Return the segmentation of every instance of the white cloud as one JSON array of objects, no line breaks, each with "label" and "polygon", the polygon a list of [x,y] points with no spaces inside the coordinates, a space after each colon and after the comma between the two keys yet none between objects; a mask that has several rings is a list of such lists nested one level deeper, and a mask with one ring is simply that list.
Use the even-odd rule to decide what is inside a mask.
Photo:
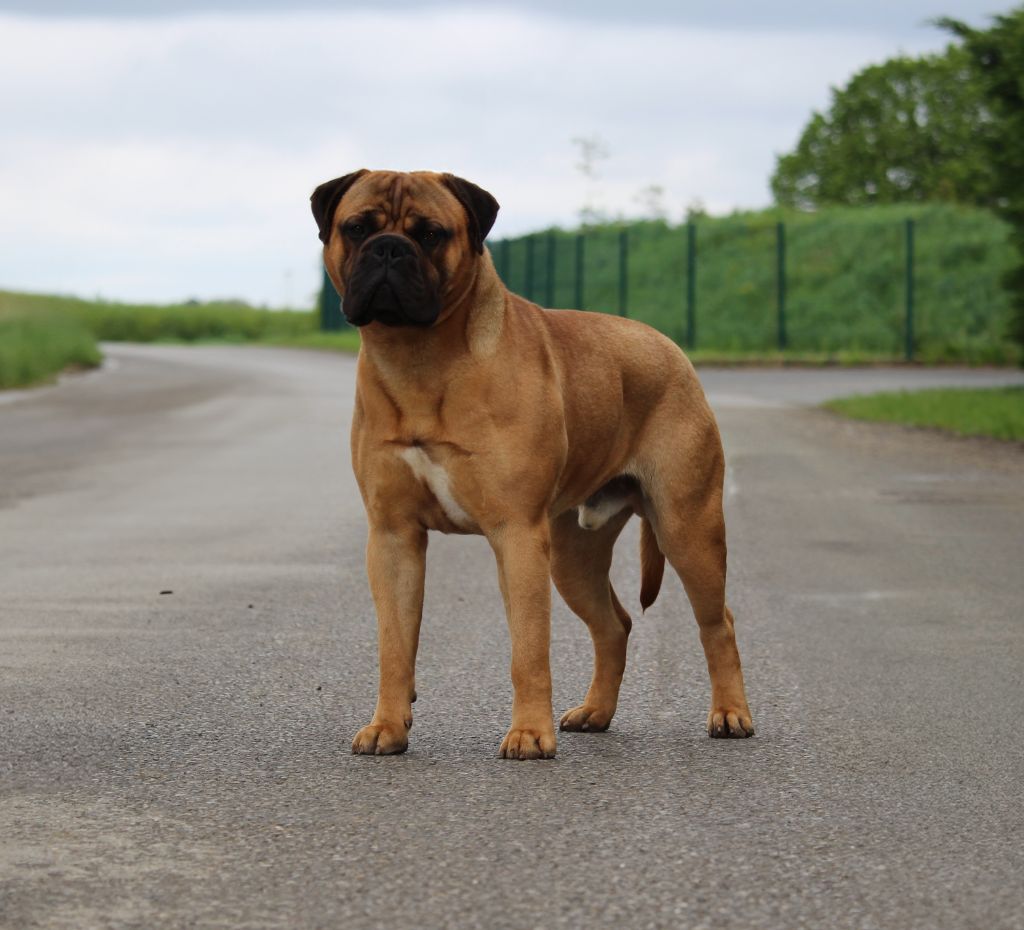
[{"label": "white cloud", "polygon": [[[6,219],[0,231],[0,286],[155,300],[236,295],[273,304],[306,297],[317,284],[315,232],[307,205],[314,184],[357,167],[436,168],[460,173],[491,189],[503,204],[496,235],[572,221],[590,186],[575,172],[571,137],[598,132],[612,151],[600,183],[605,208],[630,213],[639,188],[660,183],[675,217],[696,197],[716,211],[766,204],[774,154],[792,145],[811,108],[826,105],[829,85],[899,50],[892,41],[875,34],[788,33],[559,20],[498,9],[431,9],[394,16],[379,12],[201,15],[164,19],[38,19],[0,15],[0,194]],[[924,33],[916,50],[943,45],[943,36]]]}]

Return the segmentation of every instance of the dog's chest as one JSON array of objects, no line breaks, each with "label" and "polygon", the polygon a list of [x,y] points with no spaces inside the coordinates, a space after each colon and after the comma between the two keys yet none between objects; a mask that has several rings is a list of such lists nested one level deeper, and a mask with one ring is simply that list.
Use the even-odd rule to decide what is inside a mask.
[{"label": "dog's chest", "polygon": [[423,484],[434,498],[448,520],[458,528],[464,530],[474,529],[475,523],[457,499],[449,473],[443,464],[433,458],[423,446],[408,446],[398,451],[398,456],[410,469],[415,480]]}]

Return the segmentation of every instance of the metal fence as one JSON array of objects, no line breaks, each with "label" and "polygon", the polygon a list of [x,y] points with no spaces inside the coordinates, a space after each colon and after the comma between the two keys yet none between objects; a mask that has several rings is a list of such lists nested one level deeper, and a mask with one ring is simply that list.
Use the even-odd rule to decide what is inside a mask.
[{"label": "metal fence", "polygon": [[317,309],[320,319],[320,326],[323,331],[339,331],[349,327],[342,311],[340,298],[325,269],[324,271]]},{"label": "metal fence", "polygon": [[978,210],[951,224],[949,207],[934,211],[924,208],[915,216],[884,215],[868,223],[824,222],[812,216],[783,221],[757,217],[692,222],[675,228],[656,222],[570,233],[557,230],[489,243],[499,273],[510,289],[544,306],[597,310],[644,320],[690,349],[750,351],[850,352],[910,359],[968,358],[994,361],[1006,354],[1009,301],[999,284],[1002,273],[1014,260],[1001,222]]},{"label": "metal fence", "polygon": [[[499,274],[510,289],[543,306],[597,310],[646,321],[688,348],[728,351],[848,352],[911,359],[1006,360],[1009,302],[998,281],[1013,260],[1004,225],[988,213],[935,205],[901,211],[886,207],[838,217],[808,215],[778,220],[762,214],[694,221],[679,227],[652,221],[569,232],[557,229],[488,243]],[[346,325],[336,295],[326,278],[320,311],[325,330]]]}]

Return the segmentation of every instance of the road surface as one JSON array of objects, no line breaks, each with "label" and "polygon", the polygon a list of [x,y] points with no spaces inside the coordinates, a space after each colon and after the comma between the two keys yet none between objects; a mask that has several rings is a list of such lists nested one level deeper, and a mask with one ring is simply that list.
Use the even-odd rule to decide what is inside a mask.
[{"label": "road surface", "polygon": [[[669,577],[656,606],[636,620],[619,711],[608,734],[561,734],[556,761],[520,764],[496,758],[510,711],[509,648],[491,553],[482,539],[432,536],[412,747],[404,757],[352,757],[348,742],[372,711],[375,694],[375,621],[363,570],[364,519],[346,453],[355,364],[345,356],[270,349],[119,346],[108,369],[0,406],[0,925],[4,928],[338,928],[409,927],[1018,928],[1024,925],[1024,757],[1019,730],[1024,709],[1024,454],[1020,447],[854,423],[802,406],[832,395],[919,383],[1021,381],[1020,373],[906,371],[708,371],[702,374],[722,427],[728,458],[729,588],[758,736],[748,741],[709,741],[702,731],[710,691],[694,623],[678,580]],[[556,598],[552,645],[556,713],[580,701],[590,674],[588,633]],[[635,525],[616,550],[615,584],[636,617],[639,581]]]}]

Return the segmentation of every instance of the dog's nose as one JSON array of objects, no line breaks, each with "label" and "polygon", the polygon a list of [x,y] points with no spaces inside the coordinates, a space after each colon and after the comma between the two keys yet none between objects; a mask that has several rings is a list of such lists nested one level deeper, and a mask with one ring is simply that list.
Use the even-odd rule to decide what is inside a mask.
[{"label": "dog's nose", "polygon": [[370,246],[371,251],[374,256],[386,262],[393,262],[414,254],[411,242],[404,237],[392,234],[383,234],[374,239]]}]

